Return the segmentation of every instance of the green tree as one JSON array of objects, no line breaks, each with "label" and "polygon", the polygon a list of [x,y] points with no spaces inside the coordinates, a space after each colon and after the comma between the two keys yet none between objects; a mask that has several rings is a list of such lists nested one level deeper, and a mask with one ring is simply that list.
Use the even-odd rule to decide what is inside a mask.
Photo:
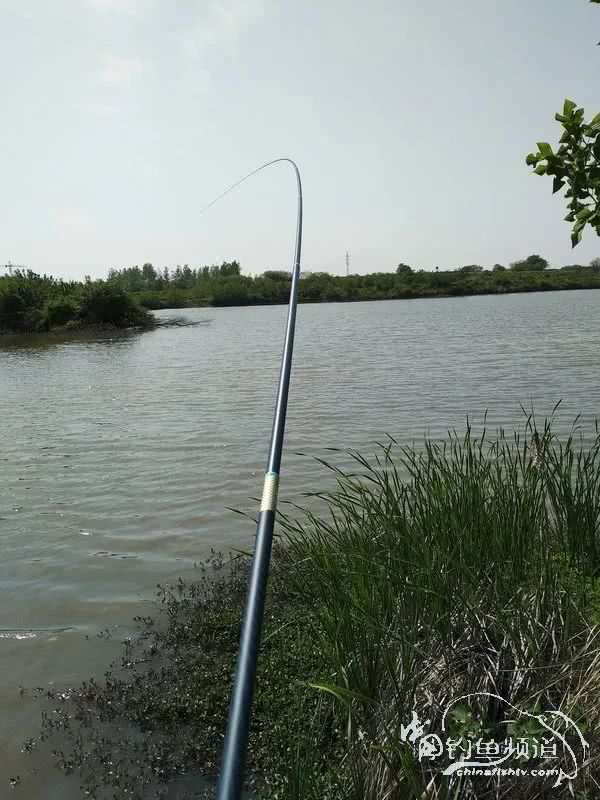
[{"label": "green tree", "polygon": [[493,272],[496,272],[505,271],[506,268],[503,265],[499,264],[495,264],[492,269]]},{"label": "green tree", "polygon": [[222,276],[236,276],[241,274],[241,267],[239,262],[235,261],[229,262],[223,262],[219,268],[218,266],[218,274]]},{"label": "green tree", "polygon": [[156,281],[157,276],[156,271],[151,263],[145,263],[142,267],[142,272],[143,278],[146,288],[153,288]]},{"label": "green tree", "polygon": [[251,280],[238,275],[233,274],[218,282],[213,292],[212,301],[214,306],[226,306],[247,305],[250,301],[250,288]]},{"label": "green tree", "polygon": [[467,265],[462,267],[458,270],[460,273],[469,274],[481,272],[484,271],[482,267],[478,265]]},{"label": "green tree", "polygon": [[557,193],[566,185],[565,197],[569,200],[567,205],[569,212],[564,219],[573,225],[571,237],[573,248],[581,241],[583,230],[589,225],[600,237],[600,113],[586,123],[584,108],[578,108],[576,103],[567,99],[564,103],[562,112],[555,115],[556,120],[561,124],[563,131],[556,153],[548,142],[537,142],[538,151],[527,155],[526,163],[534,168],[534,173],[538,175],[548,175],[553,177],[553,193]]},{"label": "green tree", "polygon": [[263,278],[268,280],[275,281],[287,281],[291,280],[292,276],[291,272],[289,272],[282,270],[266,270],[262,275]]},{"label": "green tree", "polygon": [[[589,265],[591,269],[595,271],[600,272],[600,257],[593,258]],[[600,2],[600,0],[597,1]]]},{"label": "green tree", "polygon": [[77,318],[79,312],[79,308],[74,298],[68,297],[54,297],[47,301],[44,311],[44,316],[49,328],[65,325],[68,322]]},{"label": "green tree", "polygon": [[409,265],[402,263],[401,263],[397,266],[396,273],[399,274],[410,274],[414,271],[413,270]]},{"label": "green tree", "polygon": [[149,325],[152,318],[148,311],[139,307],[127,294],[121,287],[102,281],[97,282],[84,286],[81,294],[80,305],[82,321],[86,322],[115,325],[117,327],[127,327],[141,325]]},{"label": "green tree", "polygon": [[182,284],[184,288],[192,288],[194,283],[193,272],[189,265],[185,264],[182,271]]},{"label": "green tree", "polygon": [[184,288],[184,282],[183,271],[180,265],[177,266],[173,273],[171,277],[171,281],[174,286],[178,288]]},{"label": "green tree", "polygon": [[527,257],[526,259],[517,261],[511,263],[510,268],[513,271],[543,271],[547,269],[549,265],[547,260],[539,255],[534,254]]}]

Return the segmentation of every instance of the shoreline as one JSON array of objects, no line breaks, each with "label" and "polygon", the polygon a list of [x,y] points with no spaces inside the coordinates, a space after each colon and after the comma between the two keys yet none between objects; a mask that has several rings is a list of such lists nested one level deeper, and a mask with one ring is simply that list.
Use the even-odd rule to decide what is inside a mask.
[{"label": "shoreline", "polygon": [[158,327],[163,327],[159,324],[154,325],[144,326],[121,327],[106,325],[89,325],[74,329],[62,328],[57,328],[47,331],[0,331],[0,342],[7,341],[13,341],[17,339],[38,339],[42,340],[51,339],[73,339],[94,337],[105,338],[109,338],[119,334],[135,333],[155,330]]},{"label": "shoreline", "polygon": [[[155,318],[154,323],[150,325],[122,327],[111,325],[89,325],[74,329],[64,328],[55,328],[49,331],[5,332],[0,330],[0,343],[17,339],[38,339],[42,340],[53,339],[62,340],[98,338],[113,338],[114,336],[141,333],[154,331],[160,328],[195,327],[205,324],[206,320],[190,321],[183,318],[172,317],[167,319]],[[160,309],[164,310],[176,310],[174,309]]]}]

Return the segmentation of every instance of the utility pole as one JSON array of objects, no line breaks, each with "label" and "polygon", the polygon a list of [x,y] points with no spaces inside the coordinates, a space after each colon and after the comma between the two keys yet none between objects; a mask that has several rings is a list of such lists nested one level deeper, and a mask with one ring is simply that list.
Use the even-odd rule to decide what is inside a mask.
[{"label": "utility pole", "polygon": [[348,251],[346,251],[345,261],[346,265],[346,277],[350,276],[349,275],[349,267],[350,259]]},{"label": "utility pole", "polygon": [[26,270],[30,269],[28,266],[19,264],[12,264],[9,260],[7,264],[0,264],[0,269],[6,269],[8,274],[12,274],[14,269],[19,270]]}]

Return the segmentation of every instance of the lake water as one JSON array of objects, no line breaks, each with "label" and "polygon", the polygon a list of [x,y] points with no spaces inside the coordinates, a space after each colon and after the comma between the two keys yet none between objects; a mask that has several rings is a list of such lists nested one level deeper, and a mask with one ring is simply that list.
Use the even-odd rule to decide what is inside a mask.
[{"label": "lake water", "polygon": [[[77,783],[21,753],[21,743],[38,730],[39,706],[18,693],[19,686],[65,686],[103,671],[132,627],[132,616],[148,611],[155,585],[193,575],[193,565],[213,548],[251,547],[253,524],[227,507],[253,511],[262,485],[287,308],[280,306],[159,312],[203,321],[202,325],[94,340],[6,340],[0,344],[0,414],[2,433],[0,456],[0,716],[0,797],[8,796],[8,779],[18,773],[23,778],[14,798],[79,798]],[[467,415],[479,421],[487,408],[490,427],[523,424],[520,402],[544,417],[562,397],[560,423],[566,430],[575,415],[590,435],[600,410],[600,291],[577,291],[517,295],[300,306],[280,498],[302,503],[302,493],[331,485],[331,476],[308,456],[331,457],[327,447],[349,447],[368,452],[388,433],[404,443],[464,426]],[[109,643],[96,635],[107,627],[116,634]]]}]

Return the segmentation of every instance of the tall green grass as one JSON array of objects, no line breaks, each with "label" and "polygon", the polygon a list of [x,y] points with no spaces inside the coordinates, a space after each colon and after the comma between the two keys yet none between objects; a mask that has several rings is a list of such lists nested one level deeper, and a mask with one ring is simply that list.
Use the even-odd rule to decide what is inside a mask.
[{"label": "tall green grass", "polygon": [[[308,513],[302,521],[284,520],[294,567],[290,576],[301,595],[311,599],[315,633],[328,662],[320,681],[311,683],[312,690],[332,696],[345,733],[344,755],[332,769],[331,796],[362,800],[433,797],[542,797],[549,787],[539,780],[536,786],[508,779],[498,788],[490,778],[467,784],[468,779],[442,777],[438,768],[417,762],[411,747],[400,739],[400,725],[410,722],[412,709],[422,709],[435,722],[454,698],[479,692],[495,693],[522,710],[533,707],[570,713],[585,727],[596,724],[599,716],[600,644],[593,620],[600,528],[600,439],[585,447],[572,435],[563,443],[554,436],[549,422],[538,432],[531,417],[525,435],[500,433],[493,441],[468,429],[463,438],[452,432],[445,442],[426,441],[422,449],[403,447],[391,440],[372,461],[353,453],[357,472],[348,475],[336,469],[337,489],[324,496],[331,510],[328,519]],[[311,756],[300,752],[292,774],[304,776],[301,792],[291,780],[288,797],[323,797],[322,775],[313,770]],[[498,733],[505,719],[502,703],[491,700],[472,712]],[[551,796],[568,796],[565,785]]]}]

